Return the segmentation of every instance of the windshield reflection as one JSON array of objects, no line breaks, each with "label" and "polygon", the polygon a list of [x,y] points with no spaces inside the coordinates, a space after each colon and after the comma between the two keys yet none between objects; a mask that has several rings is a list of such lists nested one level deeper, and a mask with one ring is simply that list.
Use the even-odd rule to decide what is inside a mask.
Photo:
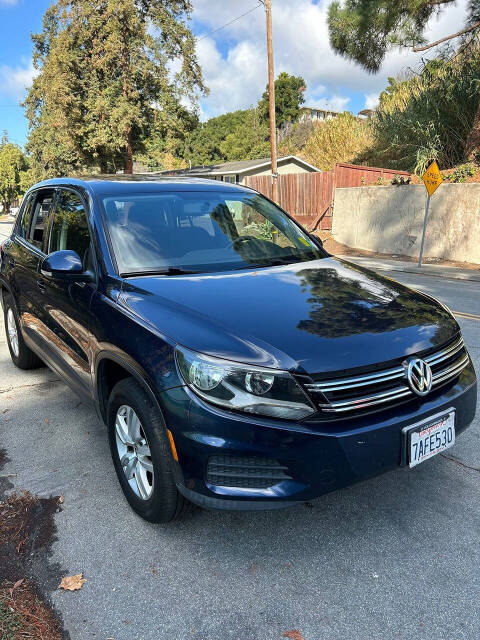
[{"label": "windshield reflection", "polygon": [[125,275],[144,272],[166,272],[170,267],[191,271],[216,271],[315,260],[326,256],[318,245],[277,207],[259,194],[240,191],[228,192],[186,192],[112,196],[104,198],[103,203],[108,228],[120,272]]}]

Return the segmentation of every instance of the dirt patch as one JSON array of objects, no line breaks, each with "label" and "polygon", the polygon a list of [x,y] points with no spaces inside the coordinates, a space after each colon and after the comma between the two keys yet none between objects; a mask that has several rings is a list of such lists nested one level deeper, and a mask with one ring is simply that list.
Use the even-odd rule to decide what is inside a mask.
[{"label": "dirt patch", "polygon": [[0,639],[7,640],[35,639],[42,640],[61,640],[63,636],[60,624],[54,613],[38,595],[37,591],[26,580],[19,583],[4,583],[0,590]]},{"label": "dirt patch", "polygon": [[[382,259],[395,260],[405,262],[417,263],[419,258],[397,254],[392,254],[380,253],[349,247],[341,243],[337,242],[329,232],[314,232],[319,237],[320,237],[327,252],[333,255],[347,255]],[[480,267],[478,264],[443,260],[439,258],[433,258],[423,257],[423,264],[433,264],[443,266],[449,266],[479,271]]]},{"label": "dirt patch", "polygon": [[[63,573],[58,565],[50,563],[51,546],[55,539],[55,530],[54,515],[61,509],[58,496],[47,498],[40,498],[27,492],[9,494],[0,503],[0,638],[15,640],[22,638],[33,638],[41,640],[58,640],[69,637],[49,603],[46,592],[57,588]],[[5,450],[0,452],[0,472],[7,459]],[[11,484],[6,479],[2,488],[12,488]]]}]

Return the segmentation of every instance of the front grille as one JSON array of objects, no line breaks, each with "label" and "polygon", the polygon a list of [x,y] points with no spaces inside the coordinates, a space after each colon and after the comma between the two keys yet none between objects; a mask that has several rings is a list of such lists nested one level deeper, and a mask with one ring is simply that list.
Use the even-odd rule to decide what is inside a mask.
[{"label": "front grille", "polygon": [[[417,397],[408,385],[406,375],[406,367],[401,362],[398,366],[353,377],[342,377],[320,381],[305,385],[307,391],[311,394],[319,409],[330,414],[346,414],[365,410],[385,407]],[[463,339],[460,337],[441,349],[423,358],[431,367],[433,376],[432,390],[454,380],[463,370],[469,362],[469,357],[464,345]]]},{"label": "front grille", "polygon": [[273,459],[254,457],[246,457],[223,455],[218,455],[209,457],[207,469],[207,482],[213,485],[228,487],[256,489],[265,489],[275,485],[282,481],[292,479],[286,472],[288,469],[277,461]]}]

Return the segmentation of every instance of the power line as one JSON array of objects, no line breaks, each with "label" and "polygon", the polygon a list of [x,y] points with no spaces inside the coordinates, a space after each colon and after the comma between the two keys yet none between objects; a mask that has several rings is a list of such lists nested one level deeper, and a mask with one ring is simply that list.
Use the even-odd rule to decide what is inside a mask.
[{"label": "power line", "polygon": [[197,43],[217,32],[221,30],[251,13],[257,9],[261,6],[263,6],[262,0],[259,0],[259,4],[254,7],[248,11],[240,15],[221,26],[215,29],[198,39],[197,38]]}]

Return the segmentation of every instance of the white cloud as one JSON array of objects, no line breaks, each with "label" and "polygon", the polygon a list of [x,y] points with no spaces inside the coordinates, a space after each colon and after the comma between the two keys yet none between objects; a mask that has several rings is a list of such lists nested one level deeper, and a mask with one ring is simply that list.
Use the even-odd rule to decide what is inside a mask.
[{"label": "white cloud", "polygon": [[338,95],[331,95],[328,97],[321,98],[314,100],[307,100],[306,103],[309,106],[316,108],[325,109],[325,110],[342,112],[346,110],[348,105],[351,100],[349,97],[342,96]]},{"label": "white cloud", "polygon": [[0,94],[16,100],[22,100],[25,95],[25,90],[31,85],[32,81],[36,74],[32,61],[25,62],[23,66],[19,65],[14,67],[6,65],[0,65]]},{"label": "white cloud", "polygon": [[258,51],[252,42],[245,40],[240,42],[229,50],[227,56],[223,58],[212,39],[207,38],[198,43],[198,58],[211,94],[207,98],[201,101],[202,115],[206,118],[223,113],[251,106],[256,103],[265,84],[266,70],[266,61],[258,55]]},{"label": "white cloud", "polygon": [[[349,94],[356,92],[364,95],[370,105],[386,85],[388,77],[416,67],[423,57],[406,50],[389,52],[379,74],[371,76],[358,66],[335,54],[330,47],[326,17],[330,0],[275,0],[273,14],[275,61],[275,74],[285,71],[305,78],[307,85],[306,101],[309,105],[343,109],[349,102]],[[260,8],[198,42],[198,54],[211,94],[201,102],[202,113],[208,117],[234,109],[247,107],[255,103],[264,90],[267,80],[264,10]],[[255,0],[247,3],[239,3],[235,0],[195,0],[193,18],[203,29],[197,33],[199,38],[223,25],[233,18],[255,6]],[[448,34],[464,23],[467,0],[459,0],[456,5],[446,10],[439,19],[434,18],[428,26],[426,36],[428,40],[434,40]]]},{"label": "white cloud", "polygon": [[365,94],[365,109],[368,109],[375,110],[379,103],[379,95],[376,93]]},{"label": "white cloud", "polygon": [[12,6],[16,4],[17,4],[18,0],[0,0],[0,5],[8,6]]}]

